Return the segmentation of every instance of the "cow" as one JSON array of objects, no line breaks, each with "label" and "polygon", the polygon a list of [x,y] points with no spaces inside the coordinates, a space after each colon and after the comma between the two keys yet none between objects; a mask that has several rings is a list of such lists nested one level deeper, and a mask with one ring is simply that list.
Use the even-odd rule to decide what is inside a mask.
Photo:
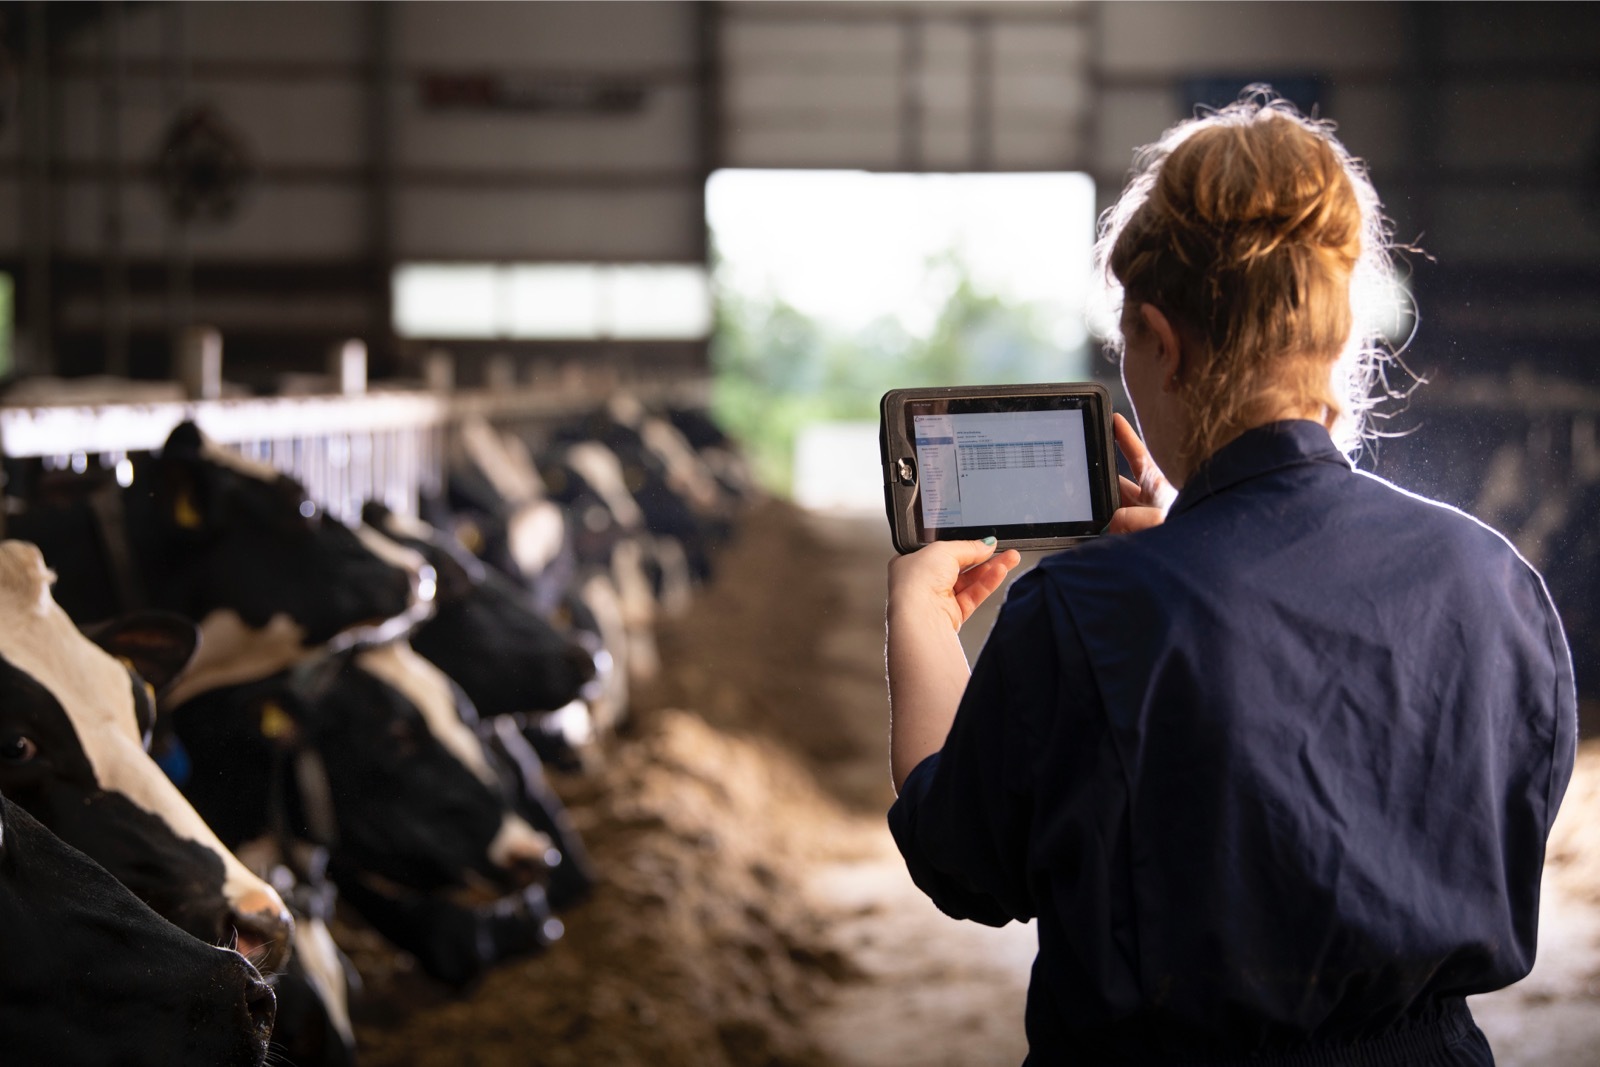
[{"label": "cow", "polygon": [[236,943],[270,971],[284,963],[292,925],[280,896],[229,852],[145,751],[155,710],[155,687],[165,685],[194,649],[195,628],[179,619],[158,616],[122,623],[100,637],[112,647],[127,650],[122,662],[93,644],[73,624],[51,597],[52,575],[36,545],[9,539],[0,546],[0,790],[68,843],[93,857],[154,909],[196,937],[216,943]]},{"label": "cow", "polygon": [[692,574],[698,582],[710,579],[713,555],[731,535],[731,503],[711,472],[679,432],[667,421],[649,413],[633,396],[616,393],[604,407],[557,430],[553,438],[557,445],[601,444],[620,461],[624,483],[642,511],[649,531],[661,537],[671,538],[683,547]]},{"label": "cow", "polygon": [[584,765],[583,750],[593,741],[594,731],[587,701],[602,694],[605,658],[597,665],[594,646],[586,646],[578,635],[562,632],[533,610],[523,589],[504,574],[485,565],[459,543],[425,522],[396,514],[374,501],[363,508],[363,521],[383,535],[419,553],[437,573],[436,612],[409,635],[412,646],[462,688],[480,716],[487,719],[511,715],[545,761],[573,770]]},{"label": "cow", "polygon": [[356,1041],[350,1011],[351,996],[360,988],[360,978],[354,966],[335,941],[330,928],[336,911],[337,892],[326,871],[327,851],[271,836],[259,838],[240,849],[240,857],[251,869],[263,872],[289,905],[295,918],[293,949],[286,969],[269,979],[277,998],[277,1016],[272,1036],[271,1061],[277,1067],[352,1067],[356,1062]]},{"label": "cow", "polygon": [[210,688],[265,677],[313,654],[343,632],[425,610],[433,578],[418,560],[410,566],[323,513],[292,478],[215,446],[187,421],[175,427],[158,455],[132,457],[133,479],[127,488],[78,480],[68,484],[61,500],[36,491],[20,513],[8,517],[8,534],[37,543],[59,576],[55,599],[79,625],[90,625],[142,607],[174,611],[198,624],[203,639],[194,661],[165,701],[174,706]]},{"label": "cow", "polygon": [[258,1067],[264,1063],[274,1018],[274,996],[253,966],[238,952],[205,944],[160,917],[105,869],[52,834],[19,806],[0,795],[0,986],[0,1056],[7,1064],[70,1064],[74,1067]]},{"label": "cow", "polygon": [[670,407],[665,417],[706,465],[724,491],[732,496],[735,501],[742,504],[753,502],[759,495],[757,483],[741,448],[702,407]]},{"label": "cow", "polygon": [[446,533],[502,573],[515,576],[527,588],[534,612],[549,617],[566,598],[574,582],[577,561],[571,516],[546,497],[543,481],[526,447],[516,437],[498,432],[481,418],[469,418],[460,425],[450,459],[445,499],[426,502],[434,517],[448,526]]},{"label": "cow", "polygon": [[173,723],[194,765],[186,792],[225,840],[244,842],[272,833],[327,846],[339,894],[390,940],[414,954],[427,972],[451,985],[467,985],[501,957],[540,948],[560,934],[544,884],[564,903],[586,892],[590,880],[577,836],[559,813],[528,805],[528,784],[509,777],[474,728],[471,704],[449,678],[400,640],[342,650],[317,664],[252,684],[207,692],[173,710]]},{"label": "cow", "polygon": [[[628,708],[630,674],[645,679],[655,671],[653,623],[655,603],[639,565],[644,553],[638,542],[648,536],[641,513],[622,487],[610,502],[559,466],[543,472],[534,466],[527,445],[512,434],[497,432],[480,418],[463,423],[451,456],[445,493],[440,498],[425,498],[423,512],[429,523],[522,588],[536,614],[558,620],[575,641],[583,644],[597,664],[598,683],[587,699],[593,721],[604,731],[621,721]],[[611,482],[621,487],[620,467]],[[613,512],[617,507],[625,510],[620,521]]]}]

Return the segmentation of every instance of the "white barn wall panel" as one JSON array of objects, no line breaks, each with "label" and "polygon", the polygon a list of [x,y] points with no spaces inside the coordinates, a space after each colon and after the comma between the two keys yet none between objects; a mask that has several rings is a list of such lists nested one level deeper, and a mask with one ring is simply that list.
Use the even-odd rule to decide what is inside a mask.
[{"label": "white barn wall panel", "polygon": [[[219,264],[231,270],[233,292],[196,292],[194,316],[351,328],[354,302],[368,301],[367,329],[385,313],[381,278],[399,260],[704,262],[703,178],[716,166],[938,171],[1087,170],[1106,204],[1123,182],[1133,151],[1186,112],[1180,89],[1188,78],[1322,77],[1325,106],[1352,151],[1369,159],[1403,238],[1418,238],[1440,261],[1424,270],[1492,272],[1535,261],[1588,271],[1600,255],[1600,194],[1595,194],[1600,35],[1594,4],[1477,4],[1078,2],[628,3],[350,2],[269,2],[95,5],[100,14],[120,9],[121,78],[116,160],[105,160],[104,22],[84,17],[51,58],[53,154],[47,218],[28,216],[22,108],[0,127],[0,254],[22,282],[44,229],[53,258],[72,267],[69,323],[93,323],[107,238],[105,193],[113,175],[121,181],[121,257],[145,272],[127,313],[145,323],[169,313],[166,266],[178,245],[202,283]],[[181,43],[185,103],[208,103],[240,135],[257,170],[232,219],[178,231],[167,221],[150,173],[179,91],[172,62]],[[632,98],[617,107],[538,108],[528,89],[609,86]],[[445,105],[428,91],[444,80],[499,86],[512,99]],[[291,293],[248,284],[256,266],[277,286],[300,271],[319,280]]]},{"label": "white barn wall panel", "polygon": [[[195,60],[249,66],[266,61],[291,61],[297,63],[345,64],[364,49],[361,4],[329,0],[254,0],[248,3],[204,2],[184,4],[183,31]],[[160,61],[168,47],[167,26],[159,4],[126,9],[121,31],[123,53],[131,63]],[[68,44],[67,54],[80,59],[95,60],[99,44],[93,32]]]},{"label": "white barn wall panel", "polygon": [[628,189],[589,191],[578,189],[525,190],[497,189],[409,189],[398,194],[398,212],[403,224],[397,233],[403,258],[418,260],[525,260],[643,262],[685,261],[700,239],[704,226],[698,188],[691,207],[680,189]]},{"label": "white barn wall panel", "polygon": [[1085,4],[860,3],[726,4],[718,12],[723,125],[719,159],[727,167],[860,168],[889,171],[1072,170],[1086,166],[1088,10]]},{"label": "white barn wall panel", "polygon": [[[194,257],[234,258],[244,256],[261,261],[318,259],[333,260],[351,255],[363,247],[362,215],[363,197],[358,188],[330,183],[309,183],[254,186],[243,195],[237,215],[224,226],[194,226],[187,241]],[[61,223],[58,236],[61,253],[94,256],[102,249],[101,189],[94,182],[71,182],[60,189]],[[152,185],[141,184],[128,187],[122,194],[126,205],[124,246],[129,257],[160,257],[166,246],[165,209]]]},{"label": "white barn wall panel", "polygon": [[1309,69],[1395,67],[1404,58],[1403,4],[1352,2],[1317,3],[1187,2],[1180,0],[1153,0],[1135,3],[1104,3],[1096,5],[1103,30],[1100,61],[1107,71],[1175,77],[1200,69],[1219,70],[1246,68]]},{"label": "white barn wall panel", "polygon": [[401,64],[436,68],[533,69],[633,73],[645,68],[686,68],[695,52],[694,8],[689,4],[643,0],[631,2],[580,3],[492,2],[485,0],[429,0],[395,5],[399,10],[397,50]]},{"label": "white barn wall panel", "polygon": [[426,108],[415,85],[402,86],[394,103],[399,134],[394,148],[400,168],[442,175],[462,171],[504,171],[508,183],[529,172],[582,175],[597,172],[644,175],[680,171],[691,181],[700,164],[693,131],[698,120],[699,92],[688,80],[654,83],[639,112],[590,118],[565,115],[551,116]]}]

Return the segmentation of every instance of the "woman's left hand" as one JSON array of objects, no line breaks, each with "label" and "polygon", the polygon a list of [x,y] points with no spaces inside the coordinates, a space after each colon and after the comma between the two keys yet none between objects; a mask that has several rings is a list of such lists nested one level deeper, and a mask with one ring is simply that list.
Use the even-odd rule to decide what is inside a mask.
[{"label": "woman's left hand", "polygon": [[1158,525],[1163,522],[1176,493],[1149,453],[1143,441],[1122,414],[1114,414],[1113,429],[1117,446],[1128,462],[1134,480],[1119,475],[1120,506],[1114,513],[1108,528],[1109,533],[1128,533]]}]

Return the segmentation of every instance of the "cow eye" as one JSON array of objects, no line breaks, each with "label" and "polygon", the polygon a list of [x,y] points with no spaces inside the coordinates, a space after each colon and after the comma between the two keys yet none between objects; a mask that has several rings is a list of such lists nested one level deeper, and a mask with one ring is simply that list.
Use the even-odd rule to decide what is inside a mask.
[{"label": "cow eye", "polygon": [[12,763],[24,763],[33,760],[38,754],[38,749],[36,744],[32,739],[22,735],[14,735],[0,742],[0,760]]}]

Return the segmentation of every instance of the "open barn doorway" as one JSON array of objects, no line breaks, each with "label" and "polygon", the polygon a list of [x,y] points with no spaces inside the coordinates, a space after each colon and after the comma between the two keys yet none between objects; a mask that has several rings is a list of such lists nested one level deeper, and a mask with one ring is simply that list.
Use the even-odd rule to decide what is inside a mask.
[{"label": "open barn doorway", "polygon": [[707,214],[713,246],[716,325],[712,352],[717,416],[747,445],[763,482],[810,508],[881,509],[876,437],[877,400],[886,389],[909,386],[1083,380],[1092,374],[1094,350],[1085,322],[1095,205],[1093,181],[1083,173],[926,174],[735,169],[716,172],[707,183]]}]

